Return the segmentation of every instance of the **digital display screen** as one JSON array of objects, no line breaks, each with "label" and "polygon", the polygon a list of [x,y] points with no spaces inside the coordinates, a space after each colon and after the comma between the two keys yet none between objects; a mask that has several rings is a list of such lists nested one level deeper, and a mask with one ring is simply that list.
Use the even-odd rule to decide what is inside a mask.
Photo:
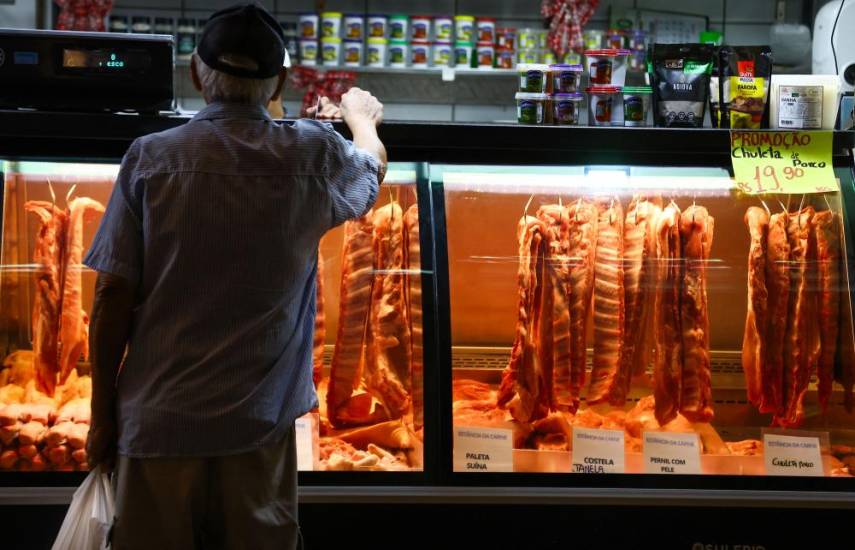
[{"label": "digital display screen", "polygon": [[147,68],[150,64],[150,55],[143,51],[121,51],[109,49],[63,49],[62,62],[63,68],[74,69],[85,69],[109,72],[117,72]]},{"label": "digital display screen", "polygon": [[39,57],[37,52],[16,51],[13,56],[13,60],[14,64],[19,65],[37,65],[38,63]]}]

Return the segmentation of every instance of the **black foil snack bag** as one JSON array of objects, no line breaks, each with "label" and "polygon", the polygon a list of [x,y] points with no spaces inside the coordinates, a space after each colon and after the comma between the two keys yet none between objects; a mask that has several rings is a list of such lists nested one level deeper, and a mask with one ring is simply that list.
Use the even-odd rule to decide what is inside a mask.
[{"label": "black foil snack bag", "polygon": [[721,128],[753,129],[768,128],[768,103],[772,71],[772,52],[770,46],[726,46],[720,49],[719,59],[720,69]]},{"label": "black foil snack bag", "polygon": [[712,71],[715,47],[704,44],[654,44],[653,52],[654,121],[657,127],[702,127],[709,95],[710,75]]}]

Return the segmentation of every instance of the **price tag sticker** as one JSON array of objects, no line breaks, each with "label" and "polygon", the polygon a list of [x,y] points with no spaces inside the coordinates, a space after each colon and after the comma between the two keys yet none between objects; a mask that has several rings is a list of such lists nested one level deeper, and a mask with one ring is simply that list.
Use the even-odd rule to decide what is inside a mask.
[{"label": "price tag sticker", "polygon": [[625,465],[624,431],[620,430],[604,430],[573,427],[573,441],[571,473],[624,473]]},{"label": "price tag sticker", "polygon": [[807,437],[791,436],[766,433],[764,437],[764,452],[766,472],[769,475],[798,476],[824,476],[824,470],[821,456],[820,439],[816,437]]},{"label": "price tag sticker", "polygon": [[443,67],[441,75],[442,81],[447,82],[451,82],[455,81],[456,77],[456,72],[454,68],[448,67]]},{"label": "price tag sticker", "polygon": [[513,430],[475,427],[454,426],[453,468],[457,472],[513,472]]},{"label": "price tag sticker", "polygon": [[315,414],[310,413],[298,418],[295,422],[295,433],[297,456],[297,468],[301,471],[310,471],[314,470],[315,462],[315,457],[319,455],[318,444],[319,446],[318,422]]},{"label": "price tag sticker", "polygon": [[643,432],[643,453],[646,473],[671,474],[702,474],[700,459],[701,452],[698,435],[694,433]]},{"label": "price tag sticker", "polygon": [[747,194],[799,194],[833,192],[839,190],[839,184],[834,174],[832,162],[833,133],[829,131],[737,131],[730,132],[731,142],[731,155],[735,182],[738,189]]}]

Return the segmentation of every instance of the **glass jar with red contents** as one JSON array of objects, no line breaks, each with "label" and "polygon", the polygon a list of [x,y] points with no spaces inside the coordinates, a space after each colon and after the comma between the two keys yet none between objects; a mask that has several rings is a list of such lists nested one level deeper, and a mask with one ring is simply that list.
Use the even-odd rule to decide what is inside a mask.
[{"label": "glass jar with red contents", "polygon": [[497,48],[513,50],[516,50],[517,44],[517,30],[513,28],[504,27],[506,28],[497,28],[495,31]]}]

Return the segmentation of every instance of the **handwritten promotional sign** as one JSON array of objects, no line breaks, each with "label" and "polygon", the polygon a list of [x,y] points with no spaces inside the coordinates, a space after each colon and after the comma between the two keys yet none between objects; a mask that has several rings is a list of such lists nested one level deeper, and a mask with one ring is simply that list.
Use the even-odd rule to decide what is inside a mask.
[{"label": "handwritten promotional sign", "polygon": [[318,438],[317,434],[318,426],[313,414],[311,413],[299,418],[295,422],[295,432],[297,455],[298,470],[305,471],[312,471],[314,468],[315,457],[316,453],[315,449]]},{"label": "handwritten promotional sign", "polygon": [[454,470],[460,472],[513,472],[513,434],[511,430],[473,427],[454,426],[454,439],[453,456]]},{"label": "handwritten promotional sign", "polygon": [[624,448],[624,432],[620,430],[606,430],[592,429],[573,427],[573,443],[571,473],[623,473],[625,469]]},{"label": "handwritten promotional sign", "polygon": [[747,194],[798,194],[836,191],[840,188],[833,172],[832,159],[833,134],[829,131],[731,131],[731,153],[734,179],[739,190]]},{"label": "handwritten promotional sign", "polygon": [[804,476],[824,476],[823,464],[821,459],[820,440],[816,437],[803,437],[772,434],[764,434],[764,452],[766,471],[768,475]]},{"label": "handwritten promotional sign", "polygon": [[700,456],[701,452],[698,435],[694,433],[643,432],[643,453],[646,473],[675,474],[701,474]]}]

